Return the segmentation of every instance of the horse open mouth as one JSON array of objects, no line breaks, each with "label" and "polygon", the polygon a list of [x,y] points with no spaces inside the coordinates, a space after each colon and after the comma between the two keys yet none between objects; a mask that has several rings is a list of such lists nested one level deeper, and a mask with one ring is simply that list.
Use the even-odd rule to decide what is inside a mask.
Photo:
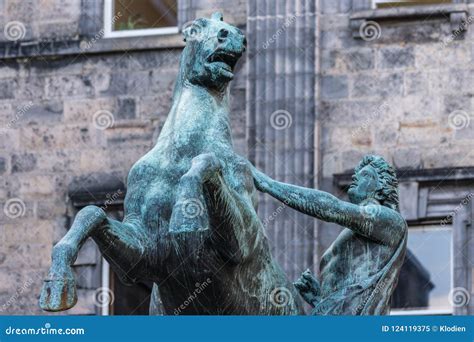
[{"label": "horse open mouth", "polygon": [[240,56],[234,53],[222,50],[218,50],[215,52],[209,57],[208,62],[218,66],[218,67],[223,69],[228,72],[232,73],[237,62]]}]

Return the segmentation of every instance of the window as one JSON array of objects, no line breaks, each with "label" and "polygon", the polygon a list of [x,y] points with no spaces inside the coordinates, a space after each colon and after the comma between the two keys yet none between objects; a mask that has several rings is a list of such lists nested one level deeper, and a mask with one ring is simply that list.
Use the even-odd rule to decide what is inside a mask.
[{"label": "window", "polygon": [[165,34],[174,34],[179,32],[178,27],[178,19],[177,0],[104,0],[104,37],[109,38],[143,36]]},{"label": "window", "polygon": [[452,226],[445,226],[434,225],[430,226],[413,227],[409,229],[406,259],[400,273],[399,282],[392,298],[392,314],[451,314],[453,310],[450,300],[452,285],[453,266],[452,253]]},{"label": "window", "polygon": [[373,0],[373,8],[375,9],[382,8],[386,8],[406,6],[415,6],[426,5],[447,4],[452,3],[452,1],[448,0],[403,0],[399,1],[387,0]]}]

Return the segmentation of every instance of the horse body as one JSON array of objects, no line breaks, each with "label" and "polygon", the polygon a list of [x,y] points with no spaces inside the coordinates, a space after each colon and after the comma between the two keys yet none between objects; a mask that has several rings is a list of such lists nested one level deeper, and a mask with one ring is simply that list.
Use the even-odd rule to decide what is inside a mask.
[{"label": "horse body", "polygon": [[141,158],[130,170],[124,207],[125,217],[122,223],[108,218],[99,207],[87,207],[79,212],[70,231],[53,249],[53,263],[41,295],[40,304],[45,310],[56,311],[68,309],[76,303],[75,284],[70,267],[77,256],[77,252],[88,236],[92,237],[114,270],[125,284],[147,279],[155,282],[153,300],[160,297],[166,314],[302,314],[296,292],[272,257],[263,227],[256,214],[256,192],[248,162],[233,152],[229,120],[228,83],[233,77],[233,68],[245,49],[245,39],[240,30],[223,22],[219,13],[210,19],[198,19],[184,33],[188,43],[183,52],[171,110],[154,148]]}]

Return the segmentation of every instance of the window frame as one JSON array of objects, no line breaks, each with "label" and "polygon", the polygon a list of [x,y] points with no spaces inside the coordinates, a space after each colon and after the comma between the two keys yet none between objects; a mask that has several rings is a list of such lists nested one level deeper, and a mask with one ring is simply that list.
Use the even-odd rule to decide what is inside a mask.
[{"label": "window frame", "polygon": [[[416,309],[412,310],[410,309],[401,309],[399,308],[390,310],[389,315],[394,316],[400,316],[423,315],[454,315],[454,307],[451,305],[449,309]],[[454,226],[450,223],[449,228],[451,232],[450,251],[451,256],[450,265],[451,276],[450,283],[450,289],[448,297],[452,290],[453,290],[455,281],[454,280]],[[437,229],[433,228],[438,224],[428,224],[424,225],[413,225],[407,229],[413,229],[413,230],[425,227],[429,229]],[[448,226],[444,227],[447,228]]]},{"label": "window frame", "polygon": [[[100,278],[101,286],[101,293],[104,299],[108,295],[107,290],[111,288],[111,280],[110,282],[111,274],[111,268],[109,264],[106,259],[102,256],[101,257],[101,275],[100,273],[101,279]],[[110,305],[103,305],[100,309],[100,316],[111,316],[111,307],[112,303],[108,304]]]},{"label": "window frame", "polygon": [[467,20],[469,12],[469,8],[466,0],[455,0],[451,3],[441,4],[435,4],[419,6],[402,6],[395,8],[373,8],[374,0],[352,0],[352,11],[349,20],[349,25],[351,29],[353,38],[358,39],[362,38],[360,31],[361,26],[368,22],[374,21],[378,23],[381,21],[423,21],[426,16],[444,19],[448,16],[452,33],[457,32],[461,29],[463,33],[468,29],[468,26],[464,27],[462,24]]},{"label": "window frame", "polygon": [[[379,3],[393,2],[393,0],[370,0],[371,6],[372,9],[377,10],[382,8],[378,8],[377,5]],[[441,3],[437,4],[435,3],[427,3],[420,6],[425,6],[442,5],[448,5],[456,3],[456,1],[452,1],[451,3],[444,3],[446,4]]]},{"label": "window frame", "polygon": [[179,27],[177,26],[157,28],[141,29],[131,30],[127,30],[113,31],[113,25],[112,20],[114,13],[113,7],[114,5],[114,0],[104,0],[104,23],[103,21],[104,38],[125,38],[132,37],[149,36],[170,35],[179,33]]}]

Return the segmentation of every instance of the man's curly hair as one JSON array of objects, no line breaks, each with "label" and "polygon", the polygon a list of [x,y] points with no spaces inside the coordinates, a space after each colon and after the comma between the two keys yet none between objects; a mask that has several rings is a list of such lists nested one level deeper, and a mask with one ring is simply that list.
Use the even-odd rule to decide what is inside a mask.
[{"label": "man's curly hair", "polygon": [[379,186],[376,192],[376,199],[383,205],[397,211],[399,206],[398,185],[398,180],[394,168],[386,162],[383,157],[374,155],[366,155],[355,169],[356,173],[366,166],[369,165],[375,169],[378,175]]}]

